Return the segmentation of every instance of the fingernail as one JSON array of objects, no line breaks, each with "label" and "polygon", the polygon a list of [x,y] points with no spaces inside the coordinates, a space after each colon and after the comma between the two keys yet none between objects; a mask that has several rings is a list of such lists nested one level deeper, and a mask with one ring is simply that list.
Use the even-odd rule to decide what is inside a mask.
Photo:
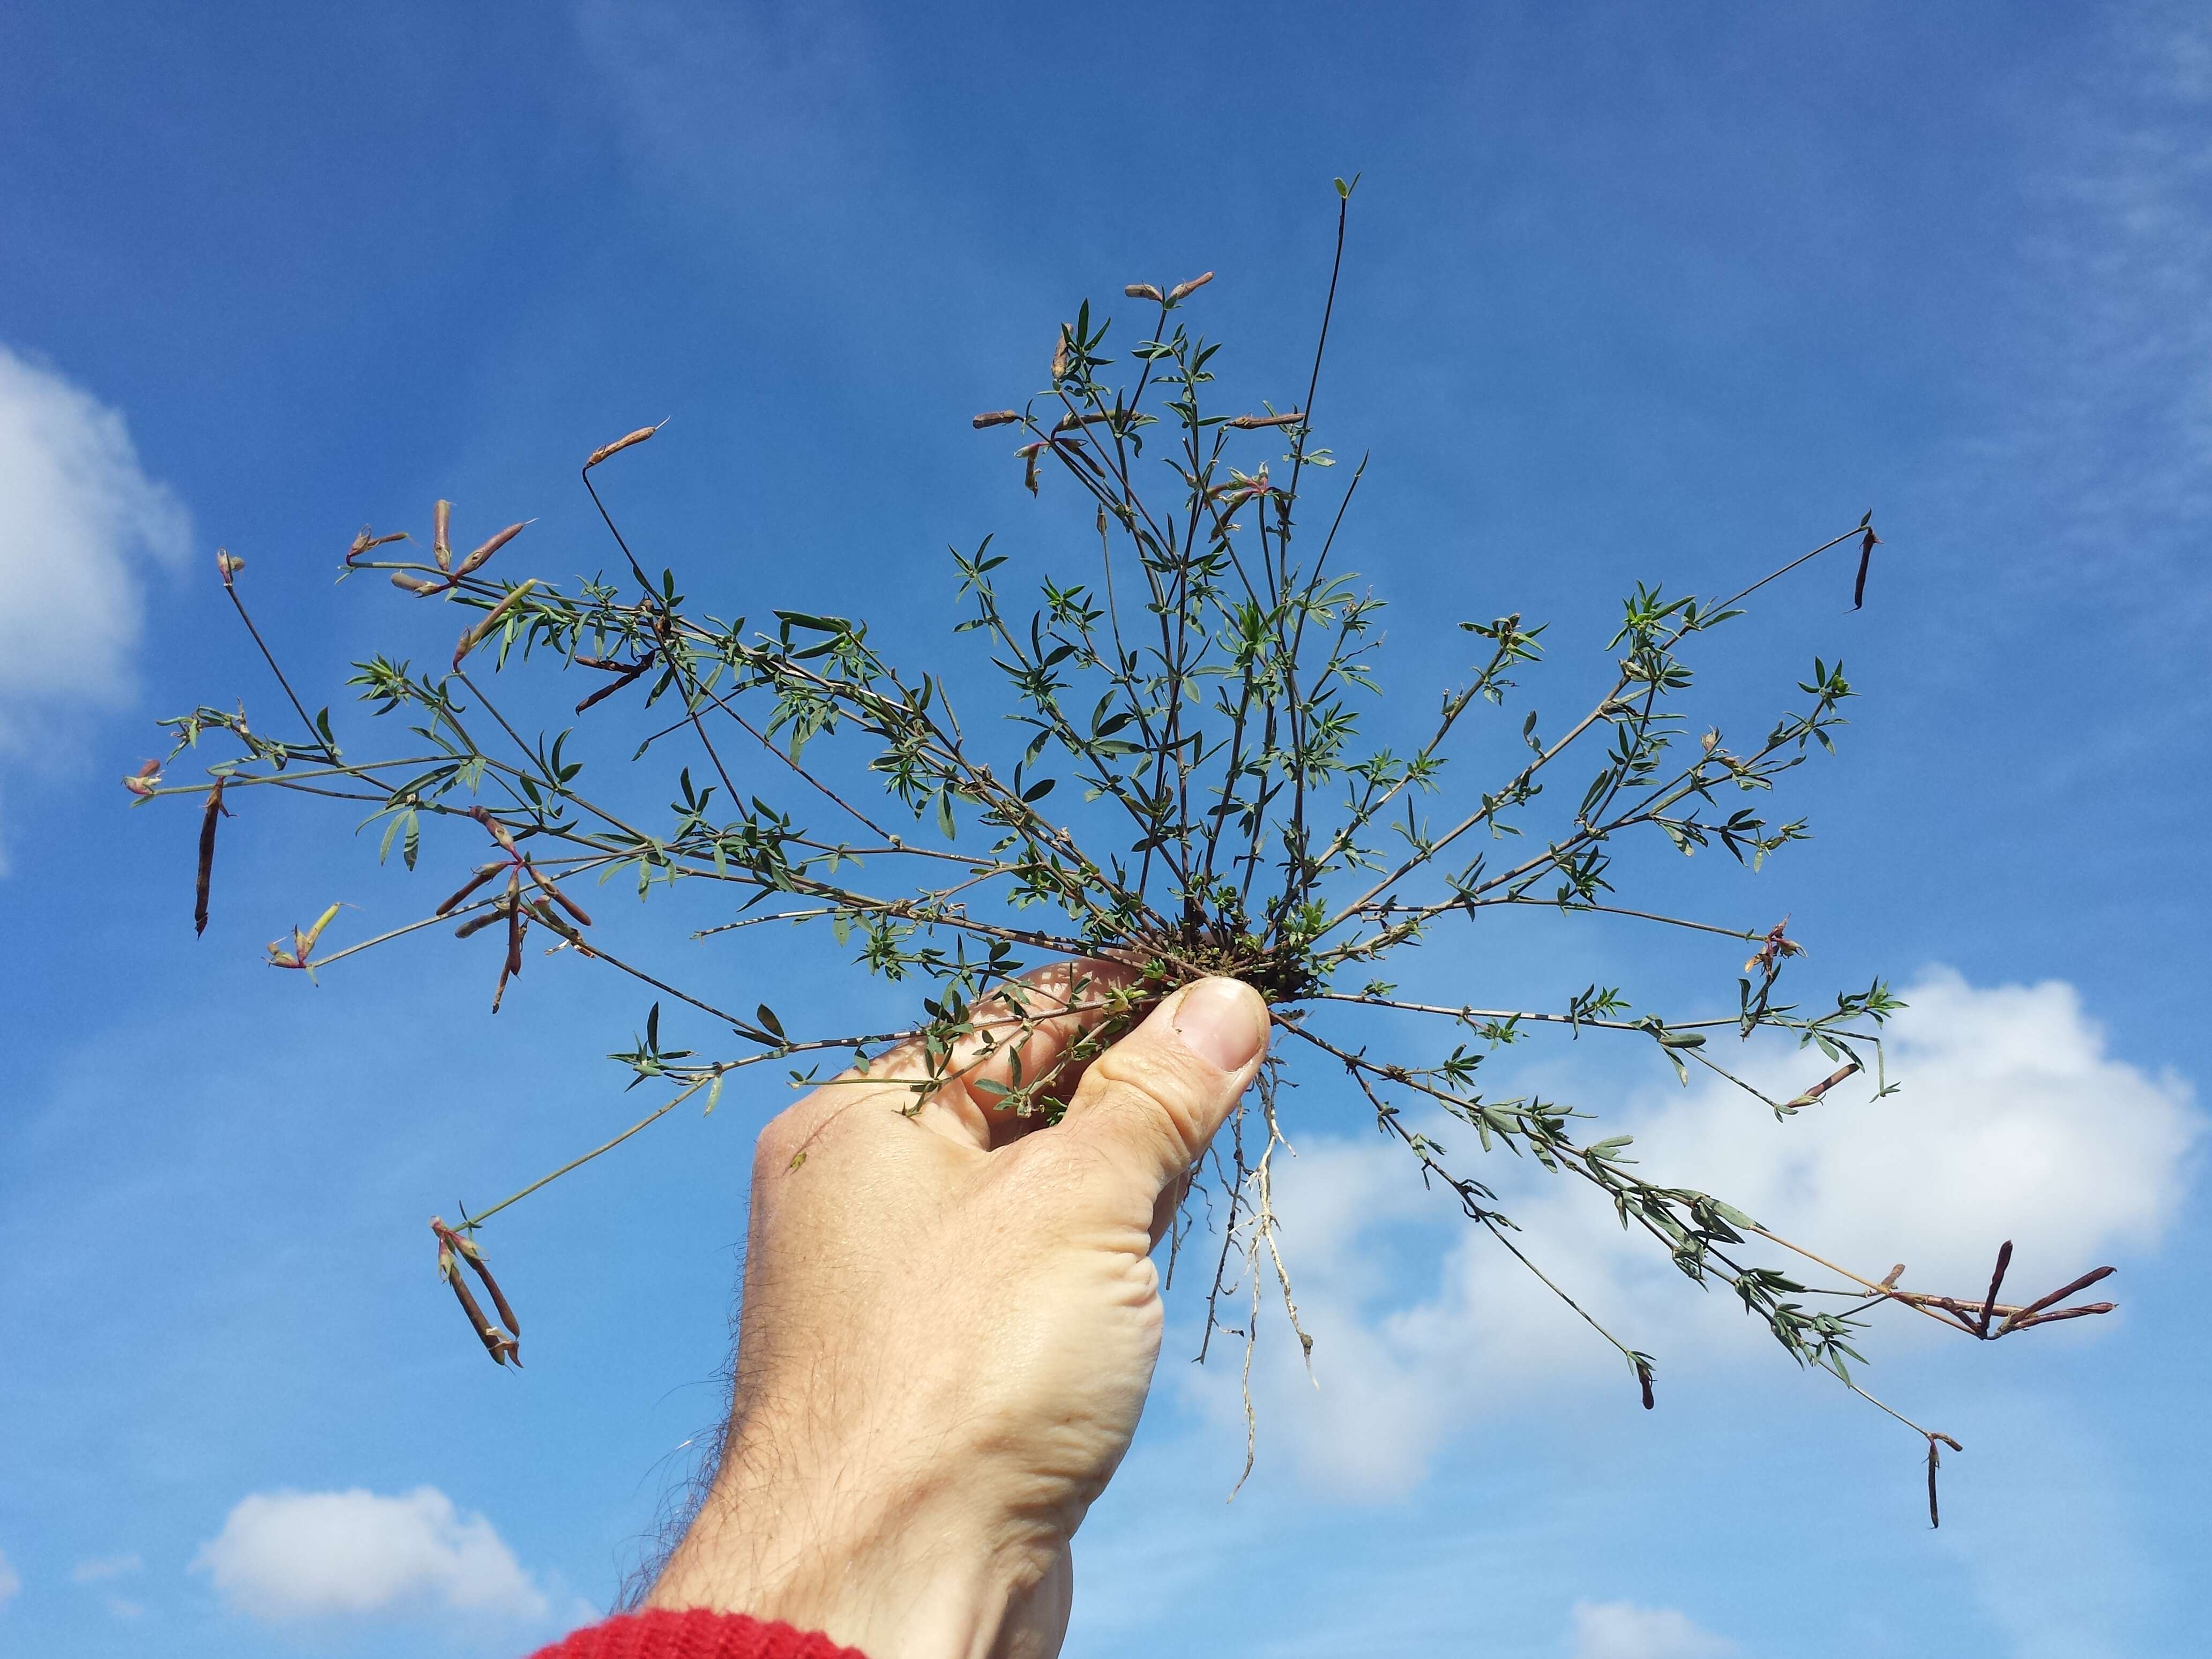
[{"label": "fingernail", "polygon": [[1173,1018],[1173,1025],[1186,1047],[1224,1073],[1239,1072],[1263,1049],[1269,1024],[1264,1005],[1256,994],[1237,981],[1214,977],[1197,982],[1184,991]]}]

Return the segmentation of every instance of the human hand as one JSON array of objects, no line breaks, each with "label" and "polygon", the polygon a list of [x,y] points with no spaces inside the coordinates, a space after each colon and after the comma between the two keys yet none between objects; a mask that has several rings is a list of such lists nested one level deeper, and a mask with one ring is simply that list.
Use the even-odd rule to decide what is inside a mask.
[{"label": "human hand", "polygon": [[[1044,1659],[1060,1646],[1073,1591],[1069,1540],[1127,1450],[1154,1372],[1164,1316],[1152,1257],[1193,1165],[1258,1071],[1269,1028],[1261,997],[1236,981],[1209,978],[1176,991],[1085,1068],[1060,1123],[1048,1128],[994,1109],[985,1082],[1007,1082],[1012,1065],[1004,1048],[909,1115],[921,1057],[899,1054],[813,1092],[767,1125],[757,1146],[731,1425],[711,1492],[647,1601],[648,1607],[716,1607],[821,1631],[878,1659]],[[1097,1015],[1098,988],[1125,982],[1114,965],[1092,962],[1049,969],[1029,981],[1045,1007],[1073,1008],[1040,1023],[1021,1047],[1023,1075],[1036,1079]]]}]

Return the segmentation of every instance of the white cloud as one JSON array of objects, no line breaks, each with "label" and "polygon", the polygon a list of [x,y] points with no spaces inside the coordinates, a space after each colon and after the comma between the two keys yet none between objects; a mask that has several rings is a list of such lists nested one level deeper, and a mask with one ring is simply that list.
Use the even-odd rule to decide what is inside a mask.
[{"label": "white cloud", "polygon": [[80,1562],[72,1568],[70,1577],[73,1583],[82,1584],[102,1582],[139,1571],[143,1566],[143,1559],[135,1553],[111,1557],[93,1559]]},{"label": "white cloud", "polygon": [[278,1622],[336,1616],[400,1618],[451,1613],[538,1624],[550,1616],[549,1598],[481,1515],[462,1515],[442,1492],[426,1486],[403,1496],[381,1496],[362,1489],[316,1492],[285,1491],[251,1495],[233,1508],[220,1534],[203,1546],[194,1562],[234,1610],[265,1621]]},{"label": "white cloud", "polygon": [[[1716,1193],[1774,1230],[1875,1279],[1903,1260],[1905,1287],[1978,1294],[2000,1240],[2016,1240],[2011,1288],[2039,1295],[2115,1253],[2153,1249],[2186,1194],[2203,1121],[2183,1079],[2151,1075],[2111,1055],[2070,985],[1974,988],[1948,970],[1934,970],[1902,993],[1911,1006],[1891,1024],[1890,1074],[1899,1091],[1877,1103],[1843,1088],[1785,1124],[1723,1085],[1668,1091],[1600,1114],[1634,1134],[1642,1174]],[[1420,1480],[1431,1458],[1488,1413],[1553,1393],[1565,1381],[1632,1388],[1624,1363],[1514,1260],[1420,1185],[1395,1144],[1374,1139],[1300,1142],[1297,1159],[1277,1164],[1283,1242],[1315,1349],[1318,1393],[1305,1384],[1288,1341],[1265,1341],[1254,1381],[1264,1421],[1288,1436],[1302,1468],[1324,1487],[1368,1497],[1403,1492]],[[1550,1177],[1504,1155],[1481,1161],[1470,1133],[1437,1130],[1459,1165],[1499,1184],[1523,1249],[1618,1336],[1661,1359],[1661,1388],[1715,1356],[1783,1364],[1771,1338],[1724,1290],[1701,1294],[1640,1234],[1628,1235],[1582,1182]],[[1794,1094],[1827,1066],[1816,1054],[1729,1061],[1773,1093]],[[1942,1336],[1930,1322],[1891,1309],[1870,1334],[1876,1353]],[[1237,1410],[1236,1377],[1199,1374],[1192,1382],[1213,1410]],[[2027,1340],[2080,1340],[2091,1322],[2048,1327]],[[1784,1259],[1817,1284],[1829,1276]]]},{"label": "white cloud", "polygon": [[1572,1610],[1571,1659],[1716,1659],[1737,1652],[1736,1644],[1702,1629],[1680,1612],[1669,1608],[1648,1608],[1621,1601],[1603,1603],[1578,1602]]},{"label": "white cloud", "polygon": [[0,1552],[0,1608],[3,1608],[21,1589],[21,1580],[9,1562],[4,1552]]},{"label": "white cloud", "polygon": [[144,623],[140,562],[181,560],[191,543],[190,518],[174,493],[143,473],[122,416],[59,374],[0,347],[0,739],[20,738],[22,718],[34,708],[56,702],[113,702],[131,684],[130,657]]}]

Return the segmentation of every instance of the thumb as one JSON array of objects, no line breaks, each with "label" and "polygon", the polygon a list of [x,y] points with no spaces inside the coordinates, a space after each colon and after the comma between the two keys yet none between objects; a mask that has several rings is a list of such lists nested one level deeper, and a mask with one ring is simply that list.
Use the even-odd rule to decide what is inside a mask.
[{"label": "thumb", "polygon": [[1193,982],[1162,1001],[1143,1023],[1090,1064],[1069,1105],[1058,1132],[1088,1140],[1158,1194],[1181,1178],[1202,1153],[1255,1074],[1270,1036],[1267,1007],[1256,992],[1232,978],[1209,978]]}]

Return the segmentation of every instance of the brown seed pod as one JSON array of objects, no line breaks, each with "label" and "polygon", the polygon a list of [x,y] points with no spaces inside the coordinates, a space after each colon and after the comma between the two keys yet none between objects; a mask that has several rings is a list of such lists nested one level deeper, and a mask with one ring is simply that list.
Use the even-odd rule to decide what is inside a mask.
[{"label": "brown seed pod", "polygon": [[1156,286],[1149,283],[1133,283],[1125,287],[1124,293],[1127,297],[1148,300],[1157,302],[1163,302],[1164,296]]},{"label": "brown seed pod", "polygon": [[1167,297],[1168,304],[1178,302],[1197,289],[1210,283],[1214,277],[1214,272],[1209,270],[1198,276],[1179,284],[1170,290]]},{"label": "brown seed pod", "polygon": [[458,577],[468,575],[482,566],[525,528],[528,521],[522,521],[509,526],[489,538],[463,558],[453,574]]},{"label": "brown seed pod", "polygon": [[198,843],[196,880],[195,936],[203,934],[209,921],[209,906],[212,866],[216,848],[218,818],[229,813],[222,800],[227,778],[218,778],[210,791],[204,811]]},{"label": "brown seed pod", "polygon": [[450,570],[452,562],[449,538],[450,514],[453,504],[450,501],[441,499],[434,503],[433,555],[441,570]]},{"label": "brown seed pod", "polygon": [[972,417],[972,427],[980,429],[1018,422],[1022,418],[1018,411],[1007,410],[980,413]]},{"label": "brown seed pod", "polygon": [[392,585],[406,592],[420,596],[443,591],[451,584],[426,578],[419,578],[404,572],[394,571],[390,577]]},{"label": "brown seed pod", "polygon": [[592,452],[584,465],[584,470],[587,471],[620,451],[650,439],[659,428],[659,424],[637,429]]}]

